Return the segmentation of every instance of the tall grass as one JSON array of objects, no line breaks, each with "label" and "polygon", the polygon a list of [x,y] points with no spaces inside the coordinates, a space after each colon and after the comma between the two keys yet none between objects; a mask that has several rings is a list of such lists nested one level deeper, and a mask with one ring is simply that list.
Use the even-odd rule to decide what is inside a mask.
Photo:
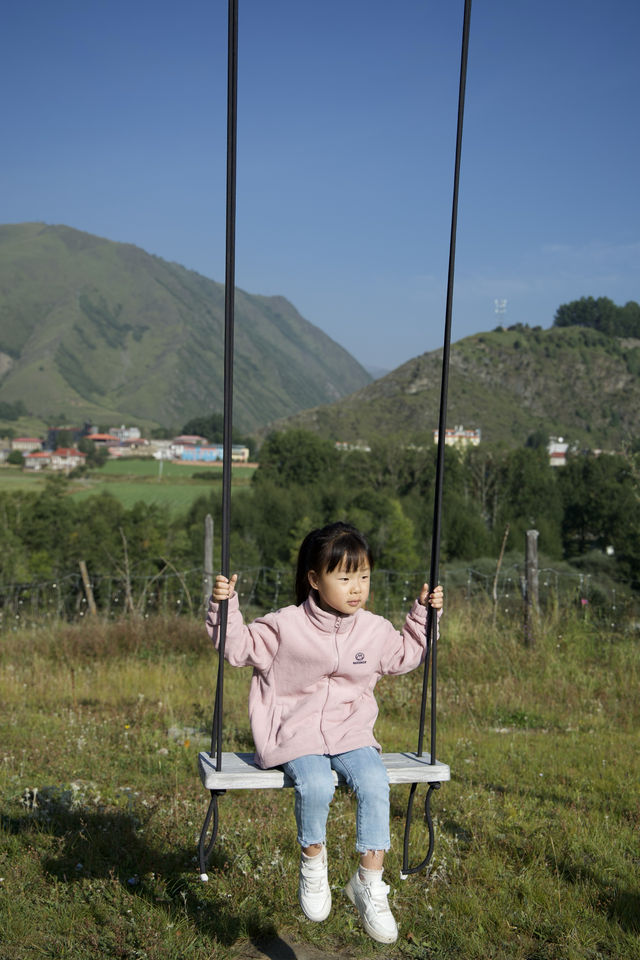
[{"label": "tall grass", "polygon": [[[220,831],[207,885],[197,879],[196,842],[208,800],[196,776],[196,751],[207,747],[216,664],[201,625],[186,618],[85,623],[6,634],[0,640],[0,824],[0,957],[4,960],[39,958],[232,958],[251,942],[308,942],[328,951],[362,957],[544,959],[640,958],[638,670],[638,640],[555,615],[538,626],[535,646],[525,649],[519,623],[493,623],[491,611],[479,605],[448,608],[439,645],[438,757],[451,765],[452,777],[433,797],[437,846],[429,871],[401,882],[399,875],[407,787],[392,787],[392,847],[386,866],[401,937],[393,948],[379,947],[363,933],[354,910],[339,891],[354,867],[354,802],[346,791],[338,791],[332,805],[328,841],[334,909],[323,925],[305,921],[297,904],[297,860],[291,791],[231,791],[220,799]],[[415,749],[422,675],[417,673],[380,682],[378,736],[386,750]],[[226,668],[225,739],[228,749],[251,749],[246,706],[249,672]],[[423,859],[427,832],[416,803],[412,836],[412,861]]]}]

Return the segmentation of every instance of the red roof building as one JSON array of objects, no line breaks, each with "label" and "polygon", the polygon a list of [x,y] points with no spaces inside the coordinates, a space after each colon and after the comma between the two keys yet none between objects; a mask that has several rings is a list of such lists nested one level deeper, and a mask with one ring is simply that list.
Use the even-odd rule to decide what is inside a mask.
[{"label": "red roof building", "polygon": [[86,458],[85,454],[74,448],[57,448],[51,455],[51,468],[55,470],[62,470],[69,471],[83,464]]}]

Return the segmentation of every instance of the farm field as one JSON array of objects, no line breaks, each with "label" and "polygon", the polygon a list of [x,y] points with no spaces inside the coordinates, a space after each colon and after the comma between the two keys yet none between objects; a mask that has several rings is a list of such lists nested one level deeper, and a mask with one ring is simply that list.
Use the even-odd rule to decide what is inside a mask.
[{"label": "farm field", "polygon": [[[460,603],[446,609],[439,649],[439,758],[451,766],[452,779],[433,795],[436,849],[428,872],[399,880],[407,787],[392,787],[392,846],[385,875],[401,935],[393,947],[380,947],[368,938],[341,890],[354,866],[354,803],[346,791],[337,791],[330,811],[328,847],[334,906],[328,921],[315,925],[303,918],[297,902],[297,862],[291,791],[234,791],[220,798],[220,831],[205,885],[198,878],[196,846],[208,799],[196,773],[197,750],[207,748],[216,660],[199,621],[188,618],[55,623],[25,632],[4,631],[0,645],[0,923],[2,960],[124,958],[215,960],[298,955],[288,944],[319,950],[331,957],[418,960],[640,960],[640,864],[638,858],[640,751],[638,743],[640,650],[636,639],[566,617],[547,620],[532,649],[522,646],[520,623],[492,625],[490,611]],[[418,672],[379,683],[377,736],[387,751],[415,749],[422,675]],[[249,672],[226,668],[224,749],[251,750],[246,704]],[[412,863],[425,856],[426,833],[417,799],[411,837]]]},{"label": "farm field", "polygon": [[[91,471],[89,476],[70,480],[68,495],[78,499],[84,499],[107,491],[119,500],[126,509],[138,502],[169,508],[172,513],[180,514],[188,510],[192,502],[200,496],[209,494],[213,489],[220,488],[222,479],[222,465],[199,467],[193,464],[180,464],[169,461],[159,462],[152,459],[130,459],[107,461],[104,467]],[[44,488],[48,474],[39,473],[29,474],[17,468],[6,467],[0,470],[0,492],[23,491],[41,492]],[[253,466],[238,465],[233,467],[232,475],[233,489],[248,485],[255,470]]]}]

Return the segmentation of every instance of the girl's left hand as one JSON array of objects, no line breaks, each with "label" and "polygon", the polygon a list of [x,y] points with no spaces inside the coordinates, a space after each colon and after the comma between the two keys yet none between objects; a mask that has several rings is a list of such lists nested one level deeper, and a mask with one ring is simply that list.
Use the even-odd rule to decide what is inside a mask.
[{"label": "girl's left hand", "polygon": [[419,598],[419,602],[424,606],[428,604],[437,610],[442,610],[444,600],[443,593],[443,589],[441,585],[439,585],[429,594],[429,585],[425,583],[422,588]]}]

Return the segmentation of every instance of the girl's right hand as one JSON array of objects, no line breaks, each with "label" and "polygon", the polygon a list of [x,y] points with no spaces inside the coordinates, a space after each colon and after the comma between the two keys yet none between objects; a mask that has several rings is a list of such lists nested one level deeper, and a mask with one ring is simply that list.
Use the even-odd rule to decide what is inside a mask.
[{"label": "girl's right hand", "polygon": [[418,599],[423,606],[429,605],[437,611],[442,610],[444,601],[443,594],[443,587],[439,584],[430,594],[428,584],[424,583]]},{"label": "girl's right hand", "polygon": [[215,602],[219,603],[230,598],[231,595],[234,591],[238,577],[237,573],[231,576],[230,580],[220,574],[216,576],[212,593],[212,597]]}]

